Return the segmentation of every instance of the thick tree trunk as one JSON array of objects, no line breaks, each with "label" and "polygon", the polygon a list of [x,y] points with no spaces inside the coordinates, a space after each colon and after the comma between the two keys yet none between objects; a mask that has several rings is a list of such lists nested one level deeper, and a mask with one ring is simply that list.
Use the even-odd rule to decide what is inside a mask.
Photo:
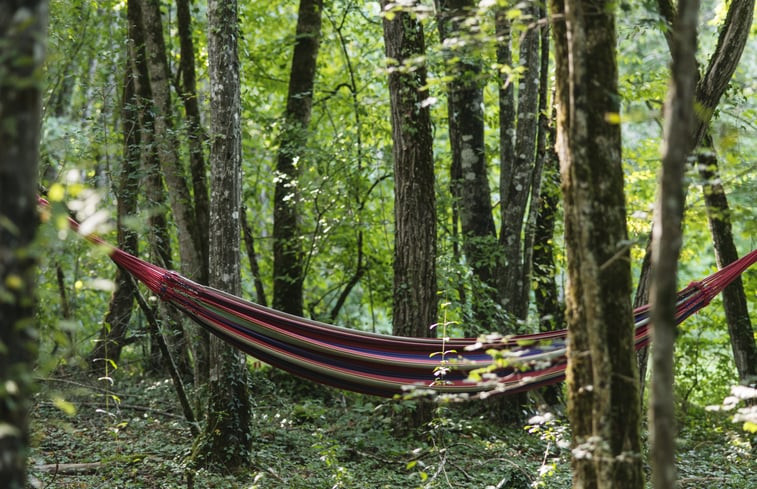
[{"label": "thick tree trunk", "polygon": [[302,158],[307,139],[307,128],[310,121],[317,59],[320,43],[323,0],[300,0],[294,48],[283,128],[280,137],[280,143],[276,169],[277,175],[274,197],[274,223],[273,236],[274,272],[273,308],[299,316],[303,315],[304,258],[302,248],[300,225],[300,193],[298,189],[300,169],[308,163]]},{"label": "thick tree trunk", "polygon": [[28,416],[33,388],[32,371],[37,345],[34,316],[36,273],[36,253],[31,248],[38,222],[36,196],[37,192],[41,105],[40,72],[42,68],[47,20],[47,2],[43,1],[5,2],[0,20],[0,42],[3,52],[0,62],[0,218],[4,222],[0,227],[0,326],[0,397],[0,482],[9,489],[23,489],[26,481],[26,459],[28,447]]},{"label": "thick tree trunk", "polygon": [[[697,154],[697,163],[700,174],[704,182],[703,187],[706,209],[718,267],[722,268],[740,258],[734,243],[731,222],[730,211],[726,195],[719,176],[717,156],[710,135],[705,135],[704,151]],[[744,382],[754,382],[757,377],[757,347],[748,309],[742,281],[739,277],[721,293],[735,362],[740,380]]]},{"label": "thick tree trunk", "polygon": [[[241,111],[239,63],[237,48],[239,34],[236,1],[222,0],[210,0],[208,12],[208,53],[211,91],[211,149],[210,153],[211,181],[210,286],[237,295],[241,293],[240,264],[241,148]],[[251,438],[250,425],[250,400],[247,386],[248,378],[244,355],[213,335],[210,342],[211,364],[207,421],[204,433],[195,448],[195,456],[205,465],[218,465],[232,470],[246,466],[250,453]]]},{"label": "thick tree trunk", "polygon": [[630,295],[631,286],[629,253],[622,248],[627,239],[619,125],[608,121],[607,114],[617,114],[619,110],[617,80],[615,18],[612,4],[599,0],[554,0],[552,4],[557,71],[558,141],[565,215],[568,285],[566,296],[566,316],[568,328],[568,412],[573,432],[573,488],[639,488],[643,486],[639,425],[640,419],[633,341],[634,332]]},{"label": "thick tree trunk", "polygon": [[[408,61],[425,55],[424,33],[420,22],[408,12],[396,11],[391,20],[384,16],[383,23],[386,55],[390,62],[389,80],[395,185],[395,227],[393,329],[394,334],[409,336],[428,336],[434,333],[429,327],[437,321],[437,290],[435,264],[436,254],[436,220],[431,122],[429,107],[421,102],[428,99],[425,64],[416,65],[413,70],[399,70],[392,67],[403,66]],[[386,8],[389,1],[382,0],[382,7]]]},{"label": "thick tree trunk", "polygon": [[694,95],[697,79],[696,40],[699,0],[679,0],[676,20],[671,38],[672,62],[672,78],[665,107],[665,115],[662,169],[655,211],[652,244],[652,274],[650,288],[650,316],[654,349],[650,404],[650,432],[653,485],[657,489],[674,489],[676,481],[675,458],[674,368],[674,349],[676,333],[677,275],[678,261],[682,239],[682,223],[685,192],[683,181],[688,156],[692,148],[692,133],[695,126]]}]

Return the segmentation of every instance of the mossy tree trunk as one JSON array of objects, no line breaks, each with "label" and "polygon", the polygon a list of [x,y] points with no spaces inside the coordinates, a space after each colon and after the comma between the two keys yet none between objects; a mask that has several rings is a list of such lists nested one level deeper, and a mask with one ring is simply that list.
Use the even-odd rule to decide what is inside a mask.
[{"label": "mossy tree trunk", "polygon": [[0,223],[0,342],[0,482],[7,489],[21,489],[25,486],[28,443],[28,417],[33,386],[32,370],[37,348],[34,315],[35,304],[36,260],[32,245],[38,224],[36,196],[37,192],[41,105],[40,75],[42,68],[47,19],[47,1],[28,1],[24,2],[4,2],[0,19],[0,44],[3,54],[0,58]]},{"label": "mossy tree trunk", "polygon": [[630,299],[631,283],[621,156],[620,124],[614,121],[619,110],[614,7],[612,3],[600,0],[553,0],[551,7],[553,20],[557,71],[556,101],[558,109],[557,142],[564,202],[568,284],[566,295],[566,318],[568,329],[568,412],[573,432],[572,449],[573,488],[640,489],[643,485],[641,460],[640,415],[634,351],[634,329]]}]

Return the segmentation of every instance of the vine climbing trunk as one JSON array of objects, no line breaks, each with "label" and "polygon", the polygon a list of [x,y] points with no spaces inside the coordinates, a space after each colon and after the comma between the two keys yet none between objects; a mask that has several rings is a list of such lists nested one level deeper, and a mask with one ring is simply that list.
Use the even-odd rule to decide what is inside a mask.
[{"label": "vine climbing trunk", "polygon": [[556,67],[557,141],[564,204],[568,283],[566,294],[566,317],[568,329],[567,375],[568,413],[573,433],[572,454],[573,488],[640,489],[643,485],[641,458],[640,417],[634,353],[634,330],[631,302],[630,256],[627,248],[626,209],[624,200],[620,126],[612,119],[618,119],[619,104],[614,3],[602,0],[553,0],[550,5],[553,22]]},{"label": "vine climbing trunk", "polygon": [[40,130],[41,124],[41,75],[44,55],[47,19],[47,1],[30,1],[24,2],[4,2],[0,19],[0,45],[2,49],[0,60],[0,355],[0,467],[0,482],[9,489],[26,488],[26,471],[29,436],[28,421],[33,390],[33,369],[37,346],[37,335],[34,321],[36,272],[36,257],[32,246],[38,224],[36,195],[37,191]]},{"label": "vine climbing trunk", "polygon": [[277,175],[274,194],[273,256],[273,308],[299,316],[303,315],[304,260],[300,227],[301,213],[300,193],[298,188],[300,169],[306,164],[305,147],[307,140],[307,130],[312,110],[313,94],[321,32],[323,0],[300,0],[286,106],[280,139],[276,170]]},{"label": "vine climbing trunk", "polygon": [[[393,332],[398,335],[413,336],[428,336],[434,333],[429,327],[436,323],[437,312],[436,255],[436,220],[434,182],[434,169],[430,109],[423,101],[428,99],[425,61],[417,61],[425,55],[425,40],[421,23],[410,12],[399,10],[383,18],[385,49],[389,65],[389,89],[391,112],[395,189],[394,293],[393,304]],[[409,62],[416,63],[411,70],[396,69]],[[390,2],[382,0],[382,8],[386,9]]]},{"label": "vine climbing trunk", "polygon": [[[241,116],[240,75],[237,43],[239,38],[237,1],[210,0],[208,10],[208,55],[210,79],[210,137],[211,188],[210,201],[211,228],[210,239],[210,286],[235,295],[241,294],[240,254],[241,250],[240,227],[241,185]],[[244,467],[248,461],[251,443],[250,420],[250,400],[247,386],[248,376],[244,354],[212,335],[210,342],[211,366],[209,382],[209,394],[206,426],[195,448],[194,457],[205,466],[220,466],[232,470]]]}]

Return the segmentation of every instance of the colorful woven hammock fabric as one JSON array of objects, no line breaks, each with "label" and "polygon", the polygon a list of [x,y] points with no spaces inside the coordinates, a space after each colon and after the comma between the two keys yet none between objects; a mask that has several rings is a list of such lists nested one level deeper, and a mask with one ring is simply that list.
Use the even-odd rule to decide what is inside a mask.
[{"label": "colorful woven hammock fabric", "polygon": [[[386,397],[404,393],[411,389],[428,389],[443,393],[516,393],[564,380],[566,365],[566,330],[513,336],[481,343],[475,338],[434,339],[385,335],[340,327],[302,318],[264,307],[218,290],[198,284],[176,273],[149,263],[108,244],[98,237],[90,234],[89,240],[109,248],[112,260],[139,280],[160,299],[171,304],[214,334],[240,350],[269,364],[313,381],[343,389]],[[679,323],[704,307],[729,284],[757,260],[757,249],[737,261],[679,292],[676,319]],[[635,342],[637,350],[650,342],[649,306],[635,309]],[[469,381],[471,371],[492,368],[494,350],[500,360],[497,367],[485,373],[479,382]],[[71,226],[78,230],[78,224],[72,220]]]}]

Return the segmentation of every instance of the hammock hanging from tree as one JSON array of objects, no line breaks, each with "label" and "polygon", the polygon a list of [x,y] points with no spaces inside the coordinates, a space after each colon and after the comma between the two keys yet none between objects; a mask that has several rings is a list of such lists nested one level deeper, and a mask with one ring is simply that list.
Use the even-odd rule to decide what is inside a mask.
[{"label": "hammock hanging from tree", "polygon": [[[95,235],[87,235],[87,239],[106,248],[111,259],[145,285],[153,294],[177,308],[209,331],[240,350],[271,365],[316,382],[353,391],[388,397],[414,389],[428,389],[444,393],[515,393],[558,382],[564,379],[566,366],[566,330],[514,336],[492,340],[482,345],[477,338],[454,338],[448,340],[384,335],[331,325],[286,314],[194,282],[174,272],[149,263],[107,243]],[[694,282],[678,293],[676,321],[681,322],[704,307],[745,270],[757,261],[757,249],[699,282]],[[649,305],[634,310],[636,350],[645,346],[650,342]],[[479,382],[469,380],[472,371],[484,371]],[[78,231],[78,223],[70,219],[72,228]],[[494,369],[492,352],[498,360]]]}]

